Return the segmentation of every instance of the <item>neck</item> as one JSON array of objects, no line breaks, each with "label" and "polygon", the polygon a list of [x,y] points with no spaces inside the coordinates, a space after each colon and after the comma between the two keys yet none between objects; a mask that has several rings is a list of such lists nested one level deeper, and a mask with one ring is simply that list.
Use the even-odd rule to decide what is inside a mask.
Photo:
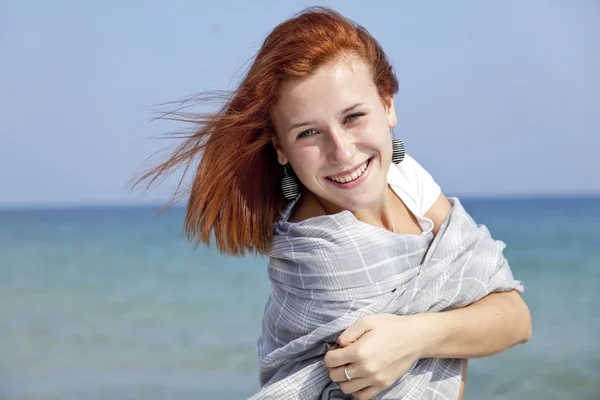
[{"label": "neck", "polygon": [[[360,221],[384,228],[395,233],[396,232],[393,219],[392,206],[395,196],[388,184],[385,190],[380,201],[366,208],[357,210],[348,210]],[[320,206],[324,214],[330,215],[346,210],[313,194],[312,195]]]}]

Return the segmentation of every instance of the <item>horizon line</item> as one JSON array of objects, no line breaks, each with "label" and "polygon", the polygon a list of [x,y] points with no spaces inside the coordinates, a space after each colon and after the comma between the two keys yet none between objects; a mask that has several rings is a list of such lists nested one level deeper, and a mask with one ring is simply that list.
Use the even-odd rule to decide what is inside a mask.
[{"label": "horizon line", "polygon": [[[109,201],[101,203],[95,202],[57,202],[20,204],[12,203],[0,204],[0,211],[54,210],[75,209],[112,209],[135,208],[154,208],[159,209],[165,206],[171,200],[155,200],[146,202],[139,202]],[[445,193],[447,197],[458,197],[459,199],[489,201],[503,200],[507,201],[524,200],[580,199],[600,199],[600,192],[537,193],[505,193],[459,194],[449,192]],[[187,197],[167,208],[186,208]]]}]

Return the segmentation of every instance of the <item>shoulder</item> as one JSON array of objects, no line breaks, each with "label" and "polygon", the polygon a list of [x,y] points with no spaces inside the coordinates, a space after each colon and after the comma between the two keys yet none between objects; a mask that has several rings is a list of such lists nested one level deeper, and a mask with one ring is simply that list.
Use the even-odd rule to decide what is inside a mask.
[{"label": "shoulder", "polygon": [[418,212],[423,217],[440,196],[441,192],[441,188],[427,170],[415,159],[406,153],[404,160],[398,165],[392,163],[388,180],[390,184],[406,193],[412,200],[415,204]]},{"label": "shoulder", "polygon": [[300,197],[297,202],[292,209],[289,217],[288,221],[293,223],[300,222],[310,218],[326,215],[323,211],[322,207],[317,201],[313,194],[310,191],[306,190]]},{"label": "shoulder", "polygon": [[404,160],[399,164],[393,164],[396,168],[401,174],[412,182],[418,182],[423,179],[432,179],[428,171],[414,158],[410,155],[406,153]]}]

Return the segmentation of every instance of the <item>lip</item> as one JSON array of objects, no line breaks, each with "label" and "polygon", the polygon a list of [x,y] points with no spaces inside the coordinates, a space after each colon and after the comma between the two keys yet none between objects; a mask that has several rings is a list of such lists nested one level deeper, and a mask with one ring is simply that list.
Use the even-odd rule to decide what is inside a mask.
[{"label": "lip", "polygon": [[331,177],[335,177],[337,178],[342,177],[347,175],[351,175],[352,173],[356,171],[366,162],[372,159],[370,158],[362,162],[356,166],[352,168],[345,171],[340,172],[340,173],[332,175],[328,175],[327,178]]},{"label": "lip", "polygon": [[352,189],[361,184],[370,174],[371,168],[373,161],[373,156],[367,160],[368,162],[366,170],[362,174],[362,175],[355,180],[350,182],[341,184],[332,180],[328,178],[324,178],[329,184],[337,188],[344,189]]}]

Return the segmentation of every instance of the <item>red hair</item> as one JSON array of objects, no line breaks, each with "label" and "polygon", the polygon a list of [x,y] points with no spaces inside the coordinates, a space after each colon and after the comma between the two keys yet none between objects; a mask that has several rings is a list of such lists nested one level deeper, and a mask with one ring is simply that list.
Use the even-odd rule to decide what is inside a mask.
[{"label": "red hair", "polygon": [[332,10],[324,7],[311,7],[275,27],[267,37],[238,88],[228,96],[221,110],[213,114],[194,115],[191,119],[189,114],[167,113],[169,117],[176,115],[181,120],[194,123],[196,128],[167,160],[143,174],[132,187],[145,180],[149,180],[148,187],[158,178],[182,163],[187,165],[184,174],[194,160],[201,156],[190,190],[185,221],[185,230],[189,239],[210,245],[210,235],[214,233],[218,249],[223,253],[241,256],[247,251],[265,255],[271,242],[273,226],[281,217],[287,203],[281,192],[283,169],[278,163],[275,149],[272,143],[275,133],[270,121],[269,112],[276,101],[280,83],[287,78],[308,76],[319,66],[349,53],[355,54],[369,65],[381,98],[393,97],[398,91],[398,83],[390,63],[379,43],[364,28]]}]

